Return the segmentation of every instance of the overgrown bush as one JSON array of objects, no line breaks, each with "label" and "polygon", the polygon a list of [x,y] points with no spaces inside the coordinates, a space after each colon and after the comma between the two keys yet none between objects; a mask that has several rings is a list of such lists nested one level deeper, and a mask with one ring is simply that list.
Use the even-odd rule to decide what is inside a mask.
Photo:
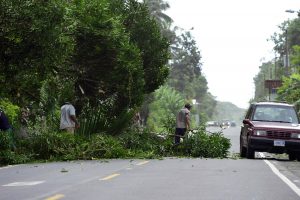
[{"label": "overgrown bush", "polygon": [[169,152],[172,147],[172,140],[169,138],[164,138],[146,129],[142,131],[138,130],[139,129],[136,129],[129,131],[120,136],[120,139],[124,147],[130,151],[128,156],[131,157],[135,157],[134,153],[138,158],[144,157],[151,158],[165,156],[170,155]]},{"label": "overgrown bush", "polygon": [[3,131],[0,131],[0,151],[2,151],[10,149],[9,142],[9,134],[8,136],[7,132]]},{"label": "overgrown bush", "polygon": [[76,142],[75,136],[65,132],[58,133],[56,132],[48,132],[50,133],[44,132],[34,132],[29,135],[29,138],[27,138],[22,141],[22,145],[24,149],[28,154],[32,154],[35,160],[36,159],[46,160],[59,159],[65,160],[72,159],[77,159]]},{"label": "overgrown bush", "polygon": [[[32,160],[65,160],[88,159],[115,158],[122,158],[126,157],[127,151],[122,145],[120,141],[116,138],[112,136],[106,135],[95,134],[89,138],[77,135],[73,135],[66,132],[53,132],[49,133],[45,132],[31,132],[28,138],[18,140],[16,153],[20,152],[24,152],[29,155]],[[6,140],[5,143],[8,143],[8,138],[3,138]]]},{"label": "overgrown bush", "polygon": [[12,164],[16,164],[25,163],[31,160],[29,156],[26,154],[20,153],[10,150],[6,150],[4,151],[0,151],[0,166],[5,165]]},{"label": "overgrown bush", "polygon": [[157,136],[149,131],[145,130],[144,131],[140,131],[136,129],[121,135],[120,139],[122,142],[125,148],[129,149],[133,149],[137,150],[138,149],[144,151],[151,151],[156,150],[157,146],[158,144],[159,146],[159,141]]},{"label": "overgrown bush", "polygon": [[184,141],[181,148],[185,153],[193,157],[217,158],[225,158],[231,145],[230,141],[227,137],[226,139],[221,132],[213,133],[209,133],[202,129],[199,129],[199,130],[193,133],[187,138]]},{"label": "overgrown bush", "polygon": [[114,137],[109,135],[105,135],[95,134],[88,140],[88,144],[84,150],[83,153],[84,158],[92,159],[97,158],[97,159],[104,158],[121,158],[126,157],[127,150],[123,147],[121,143],[118,139]]},{"label": "overgrown bush", "polygon": [[31,131],[28,138],[18,138],[16,142],[16,148],[11,150],[8,135],[0,131],[0,165],[21,163],[38,160],[74,160],[81,159],[85,160],[119,158],[159,158],[167,156],[183,156],[194,157],[217,158],[225,158],[231,145],[230,140],[224,137],[222,133],[207,133],[204,126],[188,136],[184,138],[183,142],[177,146],[173,145],[174,139],[173,135],[160,136],[146,129],[142,131],[138,129],[132,129],[117,137],[105,134],[94,134],[88,137],[78,135],[74,135],[64,132],[53,132]]},{"label": "overgrown bush", "polygon": [[12,149],[11,141],[11,137],[9,134],[11,133],[4,131],[0,131],[0,165],[15,164],[28,162],[30,160],[30,156],[25,153],[23,153],[16,150],[18,149]]},{"label": "overgrown bush", "polygon": [[182,108],[185,102],[184,98],[180,93],[173,89],[167,86],[163,86],[154,92],[154,100],[150,105],[150,111],[149,116],[147,120],[147,125],[150,129],[155,131],[156,132],[165,132],[172,133],[175,131],[174,128],[176,121],[176,115],[178,111]]},{"label": "overgrown bush", "polygon": [[4,109],[3,110],[8,118],[10,123],[13,127],[17,127],[19,125],[18,118],[20,112],[20,108],[12,103],[7,99],[0,99],[0,109]]}]

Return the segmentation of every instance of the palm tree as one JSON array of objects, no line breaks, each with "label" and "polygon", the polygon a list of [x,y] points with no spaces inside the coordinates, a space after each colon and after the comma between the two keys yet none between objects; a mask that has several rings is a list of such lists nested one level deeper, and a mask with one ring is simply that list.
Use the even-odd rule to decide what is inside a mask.
[{"label": "palm tree", "polygon": [[162,12],[165,11],[169,8],[170,8],[169,4],[163,0],[143,0],[143,2],[148,8],[150,13],[156,20],[159,24],[163,30],[169,29],[173,21],[172,18]]}]

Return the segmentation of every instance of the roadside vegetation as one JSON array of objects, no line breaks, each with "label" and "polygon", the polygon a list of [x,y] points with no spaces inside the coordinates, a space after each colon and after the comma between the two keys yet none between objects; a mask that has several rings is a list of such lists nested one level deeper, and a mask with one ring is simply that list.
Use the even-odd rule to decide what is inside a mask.
[{"label": "roadside vegetation", "polygon": [[[88,160],[118,158],[156,158],[160,159],[164,157],[192,157],[215,158],[227,158],[231,144],[229,139],[224,137],[222,132],[211,133],[206,131],[206,126],[201,126],[189,132],[182,140],[180,145],[174,147],[175,116],[162,115],[166,117],[160,117],[161,121],[161,130],[157,130],[140,126],[132,123],[130,127],[115,135],[109,132],[104,131],[94,132],[94,128],[93,119],[90,118],[91,122],[85,127],[83,132],[77,131],[75,135],[64,132],[58,131],[57,126],[51,126],[42,119],[38,119],[34,125],[30,120],[25,127],[18,118],[19,107],[13,105],[8,102],[0,101],[1,107],[8,111],[8,115],[12,119],[14,127],[13,136],[4,131],[0,132],[0,165],[15,164],[32,162],[36,162],[78,160]],[[24,115],[20,117],[29,117]]]},{"label": "roadside vegetation", "polygon": [[88,160],[118,158],[145,158],[149,159],[156,158],[160,159],[164,157],[181,157],[220,158],[226,158],[230,147],[230,141],[220,133],[206,133],[203,127],[198,130],[194,130],[193,134],[185,137],[180,145],[174,147],[174,136],[170,135],[161,136],[147,130],[125,131],[121,136],[117,137],[102,133],[94,134],[89,137],[78,135],[72,135],[63,132],[32,132],[25,138],[14,138],[14,144],[11,146],[9,135],[4,132],[0,132],[0,165],[25,163],[30,162],[60,161],[77,160]]},{"label": "roadside vegetation", "polygon": [[[39,0],[13,0],[0,2],[0,24],[1,28],[0,41],[0,106],[6,113],[13,127],[13,136],[0,131],[0,165],[40,161],[112,158],[158,158],[166,156],[181,156],[225,158],[231,143],[220,133],[209,134],[201,124],[212,117],[217,101],[208,91],[206,78],[202,74],[201,54],[191,33],[173,25],[172,19],[163,13],[169,6],[164,0],[146,0],[142,1],[130,0],[76,0],[72,1],[56,0],[43,1]],[[196,103],[192,111],[192,116],[198,116],[198,123],[193,120],[193,126],[197,131],[176,148],[173,147],[174,122],[176,113],[186,102],[192,102],[193,99]],[[81,125],[74,136],[59,131],[60,107],[64,101],[73,101]],[[141,120],[137,122],[133,119],[138,112],[141,116]]]}]

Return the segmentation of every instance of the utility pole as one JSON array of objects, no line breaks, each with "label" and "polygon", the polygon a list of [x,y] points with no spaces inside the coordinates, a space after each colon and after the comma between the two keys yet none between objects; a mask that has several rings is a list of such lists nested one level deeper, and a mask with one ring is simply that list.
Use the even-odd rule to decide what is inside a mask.
[{"label": "utility pole", "polygon": [[274,62],[274,78],[276,81],[277,77],[277,62],[276,51],[274,51],[275,55]]},{"label": "utility pole", "polygon": [[286,53],[285,58],[285,65],[286,75],[288,78],[289,74],[289,56],[288,41],[288,32],[286,28],[285,35],[286,36],[285,43],[285,55]]}]

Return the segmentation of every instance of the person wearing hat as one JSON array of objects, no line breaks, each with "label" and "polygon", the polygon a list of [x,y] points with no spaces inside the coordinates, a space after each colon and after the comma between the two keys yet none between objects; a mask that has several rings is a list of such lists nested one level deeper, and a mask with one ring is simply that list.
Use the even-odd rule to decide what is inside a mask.
[{"label": "person wearing hat", "polygon": [[192,106],[188,103],[178,112],[178,113],[176,117],[176,123],[175,140],[175,145],[178,145],[180,142],[180,138],[185,135],[186,131],[190,129],[190,110]]}]

